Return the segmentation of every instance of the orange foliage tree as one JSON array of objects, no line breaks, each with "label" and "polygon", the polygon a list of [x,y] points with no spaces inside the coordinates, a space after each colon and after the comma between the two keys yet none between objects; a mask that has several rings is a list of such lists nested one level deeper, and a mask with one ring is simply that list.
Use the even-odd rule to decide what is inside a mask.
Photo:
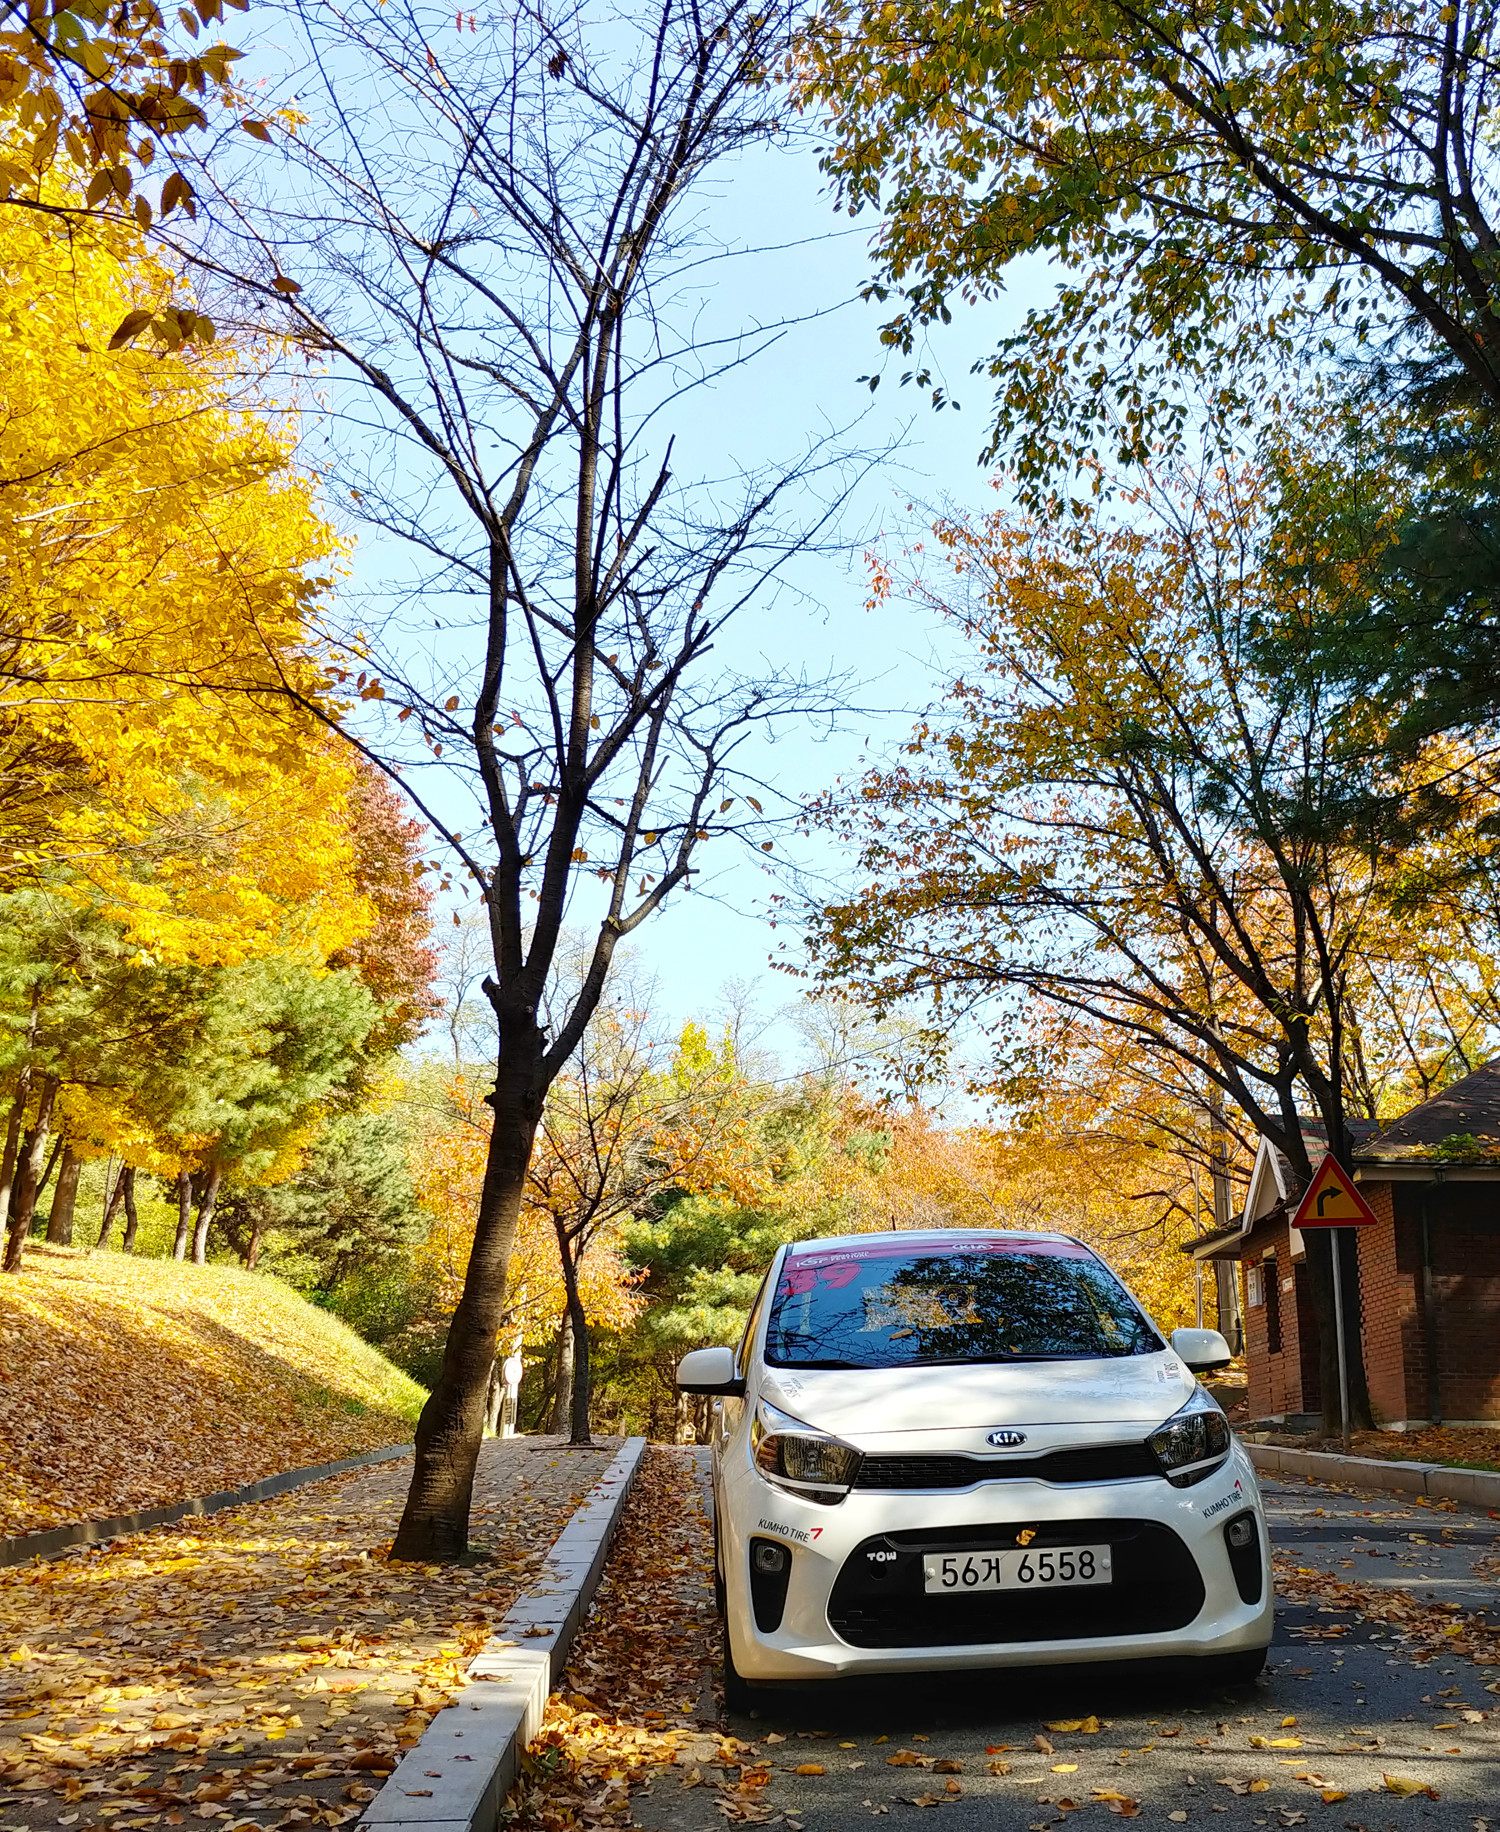
[{"label": "orange foliage tree", "polygon": [[[883,1010],[908,997],[936,1004],[950,1030],[967,1015],[995,1041],[983,1084],[1003,1092],[1034,1012],[1047,1009],[1053,1038],[1083,1027],[1082,1056],[1102,1033],[1153,1073],[1218,1098],[1307,1178],[1316,1145],[1301,1116],[1311,1108],[1332,1151],[1347,1162],[1365,957],[1373,943],[1418,959],[1428,945],[1424,899],[1399,890],[1420,880],[1409,840],[1379,814],[1394,793],[1453,798],[1465,844],[1486,855],[1484,768],[1446,752],[1409,756],[1393,780],[1375,709],[1351,712],[1340,695],[1265,664],[1256,633],[1268,625],[1299,628],[1325,614],[1328,586],[1319,568],[1270,562],[1261,480],[1249,471],[1181,466],[1171,473],[1099,478],[1101,496],[1068,522],[1036,522],[1002,513],[937,528],[949,580],[923,589],[971,647],[976,664],[916,731],[899,759],[820,803],[817,816],[858,850],[861,888],[816,913],[813,946],[819,978]],[[1333,1270],[1321,1236],[1308,1249],[1324,1356],[1323,1391],[1336,1393]],[[1367,1413],[1358,1369],[1352,1403]]]}]

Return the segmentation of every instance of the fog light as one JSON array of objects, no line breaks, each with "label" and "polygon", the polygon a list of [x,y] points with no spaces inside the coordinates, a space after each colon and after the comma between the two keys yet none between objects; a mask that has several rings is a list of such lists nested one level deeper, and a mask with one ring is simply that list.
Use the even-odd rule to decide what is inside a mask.
[{"label": "fog light", "polygon": [[1248,1604],[1260,1603],[1264,1587],[1260,1539],[1256,1519],[1253,1511],[1245,1510],[1224,1524],[1223,1533],[1227,1554],[1241,1599]]},{"label": "fog light", "polygon": [[785,1548],[778,1544],[762,1540],[754,1542],[753,1558],[755,1571],[769,1575],[781,1575],[787,1564],[788,1556]]},{"label": "fog light", "polygon": [[780,1627],[788,1593],[792,1563],[789,1549],[780,1543],[757,1537],[749,1542],[749,1583],[756,1627],[763,1633],[773,1633]]}]

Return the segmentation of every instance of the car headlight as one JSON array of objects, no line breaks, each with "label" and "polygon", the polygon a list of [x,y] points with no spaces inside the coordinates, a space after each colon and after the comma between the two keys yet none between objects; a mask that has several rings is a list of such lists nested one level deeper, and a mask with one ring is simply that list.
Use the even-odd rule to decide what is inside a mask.
[{"label": "car headlight", "polygon": [[1148,1441],[1170,1483],[1177,1487],[1190,1486],[1208,1477],[1228,1456],[1231,1444],[1230,1428],[1220,1407],[1200,1385],[1186,1404],[1151,1435]]},{"label": "car headlight", "polygon": [[805,1425],[762,1400],[757,1407],[751,1430],[752,1454],[756,1467],[766,1480],[804,1499],[827,1505],[839,1503],[851,1488],[862,1459],[859,1451],[835,1438]]}]

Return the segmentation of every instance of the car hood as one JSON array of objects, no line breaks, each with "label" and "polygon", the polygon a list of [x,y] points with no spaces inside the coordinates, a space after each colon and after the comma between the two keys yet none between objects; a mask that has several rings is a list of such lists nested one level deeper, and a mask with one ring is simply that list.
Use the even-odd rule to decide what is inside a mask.
[{"label": "car hood", "polygon": [[1196,1380],[1174,1352],[1106,1359],[851,1370],[764,1368],[758,1389],[767,1400],[807,1424],[845,1437],[917,1431],[953,1432],[1013,1425],[1129,1424],[1154,1427],[1184,1403],[1193,1392]]}]

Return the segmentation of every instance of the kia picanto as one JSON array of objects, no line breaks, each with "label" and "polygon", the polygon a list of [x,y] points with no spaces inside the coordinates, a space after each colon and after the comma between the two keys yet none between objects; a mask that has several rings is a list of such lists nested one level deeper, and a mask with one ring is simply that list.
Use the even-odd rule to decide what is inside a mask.
[{"label": "kia picanto", "polygon": [[1219,1407],[1194,1376],[1230,1359],[1221,1334],[1178,1329],[1169,1346],[1110,1268],[1088,1246],[1062,1234],[950,1230],[860,1235],[802,1242],[780,1250],[757,1297],[740,1347],[695,1350],[678,1365],[679,1389],[712,1396],[716,1583],[726,1627],[726,1690],[731,1708],[746,1708],[752,1684],[881,1673],[1172,1659],[1215,1681],[1248,1681],[1262,1668],[1273,1625],[1268,1543],[1254,1471]]}]

